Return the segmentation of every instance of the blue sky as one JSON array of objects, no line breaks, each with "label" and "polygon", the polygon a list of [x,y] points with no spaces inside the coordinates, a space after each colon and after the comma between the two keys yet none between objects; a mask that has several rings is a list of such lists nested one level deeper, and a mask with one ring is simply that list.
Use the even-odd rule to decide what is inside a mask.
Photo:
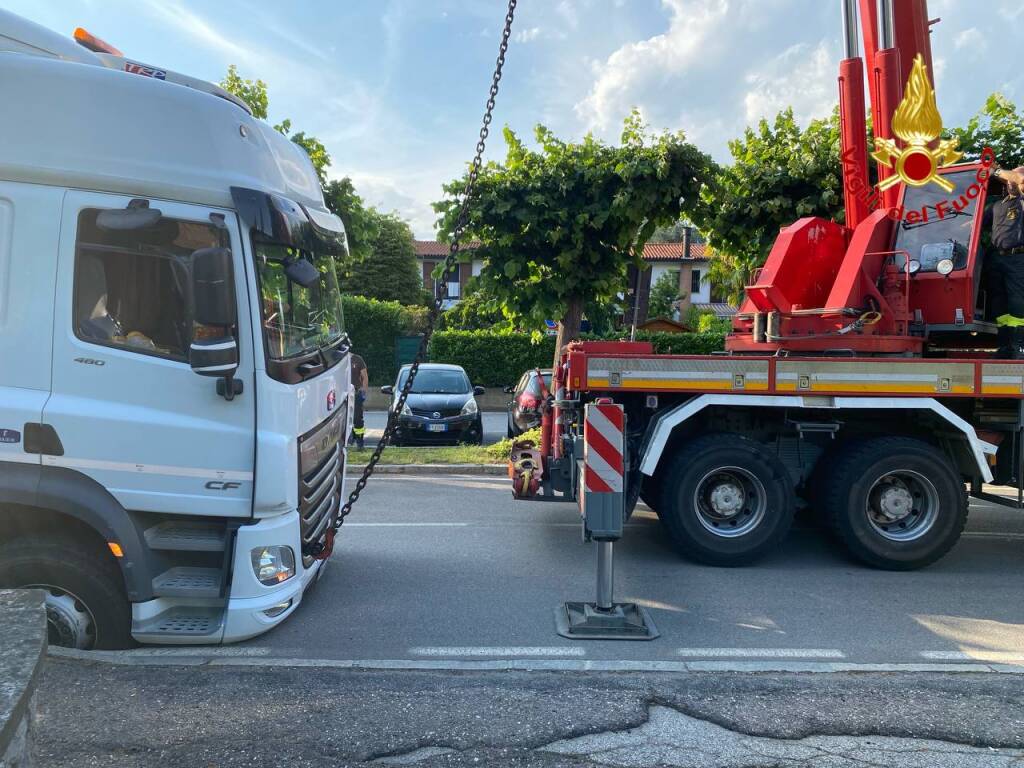
[{"label": "blue sky", "polygon": [[[294,127],[323,139],[333,158],[332,176],[350,175],[367,202],[405,216],[419,237],[432,237],[434,217],[428,205],[441,196],[440,184],[460,173],[474,145],[504,13],[505,0],[299,0],[288,4],[239,0],[204,3],[193,0],[4,0],[8,9],[64,33],[82,25],[137,59],[216,82],[233,62],[244,76],[263,78],[269,85],[271,121],[291,118]],[[689,138],[718,159],[728,160],[727,142],[750,123],[792,104],[801,122],[828,114],[836,101],[835,79],[841,44],[838,0],[520,0],[515,35],[494,121],[528,134],[537,121],[570,138],[590,132],[613,140],[629,108],[637,106],[654,128],[684,129]],[[939,105],[947,124],[963,123],[995,89],[1024,104],[1024,2],[1020,0],[930,0],[930,16],[943,18],[933,35]],[[499,132],[492,137],[488,155],[501,158],[504,150]]]}]

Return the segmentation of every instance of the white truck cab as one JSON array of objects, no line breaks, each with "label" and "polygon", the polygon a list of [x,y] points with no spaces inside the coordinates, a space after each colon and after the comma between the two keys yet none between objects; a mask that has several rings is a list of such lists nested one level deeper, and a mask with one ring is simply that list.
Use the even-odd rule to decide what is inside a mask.
[{"label": "white truck cab", "polygon": [[345,452],[351,396],[349,354],[333,260],[347,249],[343,223],[325,207],[315,170],[302,149],[250,114],[243,104],[215,86],[107,54],[97,54],[30,22],[0,10],[0,100],[9,116],[0,127],[0,586],[37,586],[47,591],[51,642],[81,648],[117,648],[133,643],[221,643],[250,638],[282,622],[294,611],[324,564],[316,556],[343,498]]}]

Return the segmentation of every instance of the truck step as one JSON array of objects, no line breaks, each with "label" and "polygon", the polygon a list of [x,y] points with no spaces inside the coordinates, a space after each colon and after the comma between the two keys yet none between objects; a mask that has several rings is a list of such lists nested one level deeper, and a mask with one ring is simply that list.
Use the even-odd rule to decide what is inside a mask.
[{"label": "truck step", "polygon": [[222,570],[215,568],[191,567],[180,566],[171,568],[153,579],[153,587],[154,595],[160,597],[176,597],[215,598],[221,596]]},{"label": "truck step", "polygon": [[135,639],[141,642],[166,643],[190,643],[206,641],[218,643],[224,620],[224,609],[217,607],[175,607],[149,619],[133,622],[132,633]]},{"label": "truck step", "polygon": [[165,521],[146,530],[144,535],[150,549],[161,550],[223,552],[225,547],[226,533],[222,524],[193,521]]}]

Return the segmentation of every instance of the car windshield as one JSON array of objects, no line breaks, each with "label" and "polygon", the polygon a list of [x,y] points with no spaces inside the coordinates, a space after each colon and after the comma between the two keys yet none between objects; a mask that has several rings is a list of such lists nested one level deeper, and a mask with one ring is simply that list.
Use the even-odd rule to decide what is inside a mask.
[{"label": "car windshield", "polygon": [[[541,395],[540,382],[539,378],[535,372],[531,376],[526,388],[526,392],[537,396]],[[543,373],[544,384],[548,391],[550,391],[551,383],[551,373]]]},{"label": "car windshield", "polygon": [[[470,392],[470,383],[465,373],[461,370],[420,368],[417,374],[410,393],[417,394],[464,394]],[[400,374],[397,389],[401,390],[408,378],[409,368],[403,368]]]},{"label": "car windshield", "polygon": [[[259,277],[262,318],[268,354],[272,359],[281,360],[308,353],[333,343],[340,338],[344,330],[341,300],[332,256],[324,254],[312,254],[281,245],[260,243],[255,245],[256,264]],[[306,258],[317,268],[321,276],[319,281],[307,288],[289,280],[285,273],[285,266],[291,259]]]}]

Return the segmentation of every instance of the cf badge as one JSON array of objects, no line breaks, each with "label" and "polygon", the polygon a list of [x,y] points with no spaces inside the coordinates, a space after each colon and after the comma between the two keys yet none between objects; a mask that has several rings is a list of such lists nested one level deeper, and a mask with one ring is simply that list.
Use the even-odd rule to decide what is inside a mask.
[{"label": "cf badge", "polygon": [[326,406],[328,411],[334,410],[336,403],[336,393],[334,389],[328,391],[326,399]]}]

